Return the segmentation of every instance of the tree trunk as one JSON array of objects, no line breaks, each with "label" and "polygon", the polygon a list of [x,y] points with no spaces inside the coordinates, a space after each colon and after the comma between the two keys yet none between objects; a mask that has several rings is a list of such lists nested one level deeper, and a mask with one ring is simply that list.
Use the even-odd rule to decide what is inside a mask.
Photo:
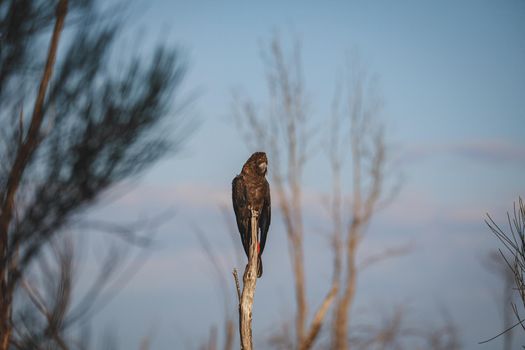
[{"label": "tree trunk", "polygon": [[[7,303],[1,307],[0,312],[1,321],[0,328],[0,349],[7,350],[9,345],[11,334],[11,320],[10,313],[11,305]],[[5,303],[4,297],[0,297],[0,302]]]},{"label": "tree trunk", "polygon": [[257,248],[257,230],[258,214],[256,210],[251,209],[251,240],[249,260],[243,276],[243,288],[239,306],[239,324],[241,347],[242,350],[252,350],[252,309],[257,279],[257,259],[258,255]]}]

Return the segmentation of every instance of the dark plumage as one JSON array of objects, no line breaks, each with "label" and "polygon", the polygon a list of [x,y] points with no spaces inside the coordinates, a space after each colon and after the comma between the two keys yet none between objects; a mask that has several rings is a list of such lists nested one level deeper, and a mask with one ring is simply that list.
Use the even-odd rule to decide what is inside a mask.
[{"label": "dark plumage", "polygon": [[251,241],[251,215],[250,208],[255,209],[258,213],[258,236],[259,244],[258,249],[259,253],[258,258],[258,277],[261,277],[263,270],[261,257],[264,249],[271,218],[270,192],[269,185],[265,177],[268,163],[265,152],[256,152],[250,156],[244,165],[240,174],[233,179],[232,184],[232,199],[238,228],[246,255],[249,257],[249,252]]}]

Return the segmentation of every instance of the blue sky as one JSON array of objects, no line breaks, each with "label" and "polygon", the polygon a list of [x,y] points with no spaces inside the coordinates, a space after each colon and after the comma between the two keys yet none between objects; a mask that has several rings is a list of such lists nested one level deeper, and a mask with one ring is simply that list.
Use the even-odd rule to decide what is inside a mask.
[{"label": "blue sky", "polygon": [[[497,243],[483,223],[484,214],[489,211],[500,223],[519,195],[525,195],[525,2],[517,0],[491,1],[280,1],[138,1],[133,2],[121,46],[146,53],[157,43],[163,42],[183,48],[190,68],[184,86],[186,96],[197,96],[185,111],[186,117],[199,120],[199,125],[180,153],[161,162],[144,175],[134,190],[92,215],[122,219],[150,216],[167,208],[173,208],[177,216],[159,230],[157,246],[126,289],[97,316],[103,328],[107,325],[117,328],[123,348],[138,348],[138,339],[153,327],[153,349],[198,347],[213,325],[221,327],[224,305],[214,273],[196,236],[195,227],[201,228],[223,265],[230,289],[233,285],[229,273],[242,246],[232,244],[218,205],[230,206],[230,182],[249,155],[232,118],[232,90],[240,90],[262,106],[268,100],[259,48],[277,32],[286,46],[296,36],[302,41],[303,71],[314,120],[322,126],[329,113],[336,79],[350,50],[358,50],[369,71],[378,76],[385,105],[383,115],[397,167],[403,171],[403,187],[395,202],[375,217],[359,255],[363,257],[398,243],[411,243],[416,249],[410,254],[371,268],[360,276],[355,312],[357,320],[378,320],[383,310],[393,310],[397,304],[406,304],[417,322],[440,325],[440,310],[445,307],[460,329],[465,349],[494,349],[499,342],[480,347],[476,343],[500,330],[499,310],[493,298],[499,282],[481,266],[481,260]],[[262,345],[277,323],[293,315],[293,296],[285,234],[276,208],[265,256],[265,275],[258,285],[254,313],[255,343]],[[306,240],[309,298],[317,306],[325,292],[323,284],[330,276],[328,242],[315,232],[330,227],[318,201],[329,186],[328,163],[318,153],[307,165],[304,183],[310,227]],[[520,344],[525,343],[523,332],[514,336]]]}]

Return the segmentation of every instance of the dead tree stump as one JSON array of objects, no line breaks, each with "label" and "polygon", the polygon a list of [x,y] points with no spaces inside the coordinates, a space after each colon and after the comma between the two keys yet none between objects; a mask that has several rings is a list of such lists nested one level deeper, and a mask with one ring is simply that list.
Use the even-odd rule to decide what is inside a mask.
[{"label": "dead tree stump", "polygon": [[251,243],[249,253],[249,259],[244,272],[242,293],[240,293],[237,273],[234,269],[234,276],[236,280],[237,291],[239,298],[239,322],[240,342],[242,350],[252,350],[252,310],[257,279],[257,258],[258,254],[257,249],[258,244],[257,233],[258,212],[251,207]]}]

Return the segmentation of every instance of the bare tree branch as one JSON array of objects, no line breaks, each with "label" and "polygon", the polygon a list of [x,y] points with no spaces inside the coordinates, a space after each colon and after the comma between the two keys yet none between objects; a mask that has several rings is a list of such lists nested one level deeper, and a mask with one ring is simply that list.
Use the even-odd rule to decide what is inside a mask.
[{"label": "bare tree branch", "polygon": [[412,244],[405,244],[399,246],[385,249],[379,253],[366,257],[358,266],[358,270],[362,271],[380,262],[393,258],[401,256],[408,254],[413,251],[414,248]]},{"label": "bare tree branch", "polygon": [[334,283],[331,289],[325,298],[314,316],[307,334],[304,341],[301,345],[300,349],[304,350],[312,348],[315,341],[323,324],[324,319],[331,305],[335,299],[337,295],[338,289],[338,284]]},{"label": "bare tree branch", "polygon": [[[348,340],[349,314],[356,290],[358,266],[356,260],[356,254],[366,230],[375,213],[387,199],[384,192],[396,193],[385,188],[385,168],[389,156],[386,151],[384,129],[378,117],[382,107],[381,98],[370,92],[370,79],[356,63],[348,69],[344,89],[342,83],[338,85],[332,108],[332,115],[328,139],[328,156],[332,172],[332,193],[329,204],[332,223],[333,277],[327,288],[327,292],[310,323],[306,287],[306,272],[304,266],[303,188],[302,179],[305,164],[311,156],[311,146],[317,144],[312,130],[301,64],[301,54],[297,41],[289,54],[285,53],[277,37],[262,49],[266,70],[266,80],[270,98],[267,111],[261,112],[251,100],[243,98],[239,95],[234,96],[234,115],[248,146],[262,148],[269,151],[273,184],[285,227],[292,270],[296,305],[293,340],[291,347],[299,349],[312,349],[331,305],[334,311],[331,333],[332,349],[346,349]],[[352,186],[349,196],[343,193],[343,184],[347,179],[343,175],[343,166],[349,159],[351,163],[351,173],[348,179]],[[392,249],[384,252],[383,256],[372,257],[374,262],[395,255]],[[346,203],[351,203],[350,211],[346,212]],[[277,343],[285,343],[278,337]]]},{"label": "bare tree branch", "polygon": [[[348,349],[350,313],[357,287],[357,275],[362,266],[358,266],[356,259],[357,252],[366,230],[383,197],[385,177],[386,152],[383,127],[378,119],[381,108],[380,98],[375,95],[368,93],[369,78],[357,59],[353,58],[348,67],[347,78],[346,104],[342,112],[337,112],[337,105],[333,107],[335,118],[340,115],[341,121],[334,119],[331,137],[337,143],[331,147],[331,154],[332,169],[334,173],[333,215],[338,221],[333,223],[335,228],[334,241],[341,243],[342,248],[336,248],[336,271],[346,271],[341,276],[342,291],[338,296],[334,310],[334,316],[332,326],[332,349]],[[344,156],[338,149],[345,149],[346,142],[349,143],[351,159],[351,206],[349,211],[346,215],[341,212],[342,200],[336,191],[340,191],[341,167],[345,160]],[[349,223],[343,228],[341,222],[341,217],[345,217],[345,221]],[[338,128],[349,131],[340,136]],[[375,256],[373,260],[378,261],[386,257]],[[389,255],[389,251],[385,251],[385,255]]]}]

